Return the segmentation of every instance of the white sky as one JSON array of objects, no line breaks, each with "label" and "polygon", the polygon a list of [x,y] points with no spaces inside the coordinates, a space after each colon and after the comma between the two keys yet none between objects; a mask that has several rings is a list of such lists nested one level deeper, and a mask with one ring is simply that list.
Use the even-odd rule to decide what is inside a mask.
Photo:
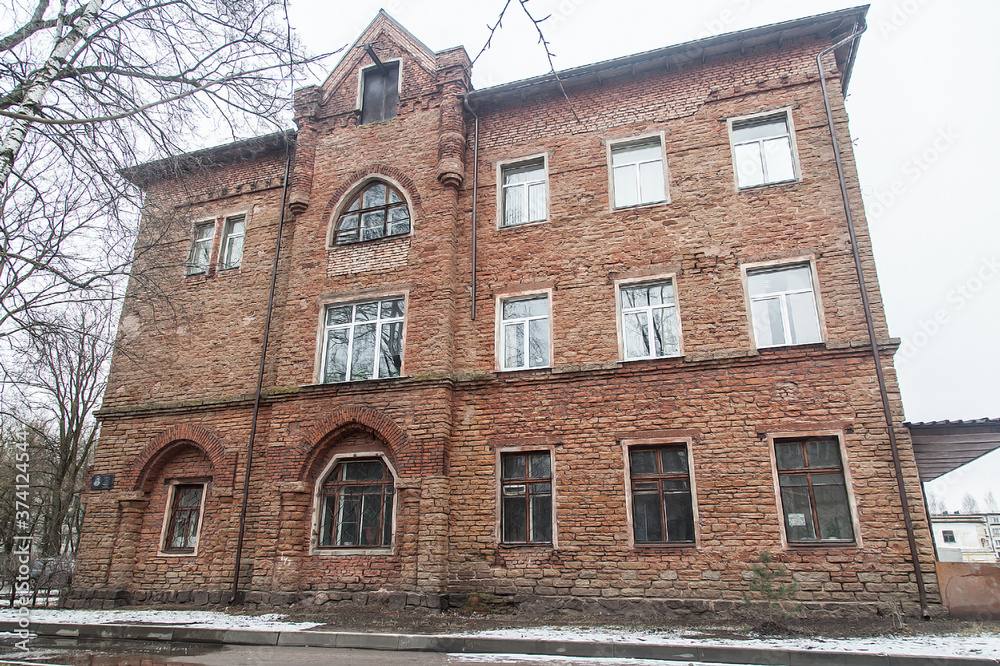
[{"label": "white sky", "polygon": [[[1000,108],[1000,51],[995,45],[995,29],[1000,23],[1000,3],[990,0],[873,0],[868,16],[869,30],[863,37],[848,96],[850,124],[891,334],[904,340],[896,361],[907,421],[1000,417],[1000,224],[989,194],[1000,182],[996,157],[1000,153],[996,108]],[[543,25],[559,70],[717,34],[855,6],[849,2],[830,0],[771,1],[752,0],[530,0],[529,7],[535,16],[553,15]],[[382,7],[434,51],[461,45],[475,58],[504,0],[357,0],[347,3],[312,0],[290,0],[291,24],[313,52],[327,52],[352,43]],[[474,70],[474,86],[481,88],[548,72],[548,65],[533,28],[512,0],[509,16]],[[1000,455],[1000,450],[939,480],[931,488],[955,510],[966,491],[981,496],[993,487],[1000,498]]]}]

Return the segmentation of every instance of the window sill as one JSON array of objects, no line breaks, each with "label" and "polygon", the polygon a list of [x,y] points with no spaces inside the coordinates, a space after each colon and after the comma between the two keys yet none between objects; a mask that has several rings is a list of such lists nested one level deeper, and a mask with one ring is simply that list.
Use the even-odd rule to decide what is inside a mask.
[{"label": "window sill", "polygon": [[196,549],[189,551],[164,551],[162,550],[157,553],[157,556],[162,557],[170,558],[189,557],[196,557],[198,553]]},{"label": "window sill", "polygon": [[859,547],[856,541],[831,541],[805,542],[789,542],[787,545],[789,549],[795,549],[812,550],[829,548],[841,550],[846,549],[856,549]]},{"label": "window sill", "polygon": [[535,548],[549,550],[555,550],[555,548],[551,542],[535,542],[513,543],[508,543],[502,542],[498,544],[501,549],[514,549]]},{"label": "window sill", "polygon": [[627,206],[612,206],[612,213],[626,212],[660,206],[668,205],[671,203],[670,199],[664,199],[664,200],[640,203]]},{"label": "window sill", "polygon": [[505,368],[498,368],[495,372],[499,374],[522,373],[540,371],[551,371],[553,366],[538,366],[540,367],[518,368],[507,369]]},{"label": "window sill", "polygon": [[550,223],[550,219],[546,218],[538,221],[509,225],[497,225],[497,229],[499,233],[506,233],[528,228],[532,228]]},{"label": "window sill", "polygon": [[339,244],[327,244],[326,251],[331,252],[360,247],[368,247],[376,244],[392,242],[397,242],[411,239],[413,236],[412,227],[411,231],[403,234],[396,234],[373,239],[353,241]]},{"label": "window sill", "polygon": [[640,362],[650,362],[670,360],[683,360],[686,356],[683,354],[674,354],[672,355],[656,356],[632,358],[626,358],[621,360],[620,363],[629,364]]},{"label": "window sill", "polygon": [[633,549],[640,552],[674,551],[679,550],[697,550],[699,545],[695,542],[676,542],[674,543],[633,543]]},{"label": "window sill", "polygon": [[802,178],[793,178],[793,179],[778,181],[743,187],[737,186],[737,192],[741,193],[744,192],[752,192],[769,188],[792,185],[802,182]]},{"label": "window sill", "polygon": [[390,382],[408,379],[409,375],[400,375],[393,377],[375,378],[333,382],[320,382],[311,384],[303,385],[303,388],[313,388],[343,386],[354,386],[373,383],[384,382]]},{"label": "window sill", "polygon": [[787,344],[763,346],[756,347],[756,351],[759,353],[768,350],[808,347],[813,346],[818,348],[821,346],[825,346],[825,341],[821,340],[816,341]]},{"label": "window sill", "polygon": [[374,548],[362,547],[315,547],[311,550],[310,555],[320,557],[339,557],[362,556],[388,556],[394,554],[394,548],[391,546]]}]

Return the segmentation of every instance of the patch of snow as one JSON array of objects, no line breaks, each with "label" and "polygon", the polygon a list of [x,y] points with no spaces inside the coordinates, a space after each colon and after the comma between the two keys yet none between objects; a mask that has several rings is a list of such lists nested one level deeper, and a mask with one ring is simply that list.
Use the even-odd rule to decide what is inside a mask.
[{"label": "patch of snow", "polygon": [[686,662],[623,658],[592,658],[543,655],[468,653],[450,653],[447,655],[451,661],[460,662],[511,664],[533,664],[545,662],[557,665],[563,664],[567,666],[738,666],[740,665],[702,662]]},{"label": "patch of snow", "polygon": [[[79,610],[31,609],[29,617],[31,623],[102,624],[123,624],[166,625],[218,629],[246,629],[280,631],[299,631],[318,626],[319,623],[307,622],[291,622],[282,620],[286,616],[274,613],[256,616],[244,615],[235,615],[214,611],[117,610]],[[17,621],[18,617],[14,610],[5,608],[0,610],[0,621]]]},{"label": "patch of snow", "polygon": [[635,630],[606,628],[588,629],[565,627],[540,627],[492,630],[460,634],[471,637],[514,638],[537,640],[632,643],[695,646],[719,646],[787,650],[806,650],[925,656],[959,656],[1000,658],[1000,634],[983,632],[976,634],[953,634],[851,638],[763,638],[729,639],[707,637],[696,632]]}]

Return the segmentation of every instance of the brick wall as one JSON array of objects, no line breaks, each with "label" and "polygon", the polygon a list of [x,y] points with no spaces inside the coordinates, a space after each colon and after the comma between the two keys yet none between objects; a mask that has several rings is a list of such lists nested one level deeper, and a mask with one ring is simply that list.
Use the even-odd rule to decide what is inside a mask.
[{"label": "brick wall", "polygon": [[[468,86],[468,59],[460,49],[431,55],[384,18],[366,33],[383,60],[402,59],[399,113],[392,121],[359,126],[356,107],[361,50],[352,51],[322,86],[302,91],[296,100],[299,146],[293,158],[292,211],[285,229],[251,477],[242,587],[284,601],[307,597],[317,603],[389,591],[426,595],[493,595],[501,598],[654,599],[696,604],[736,604],[747,587],[747,572],[761,551],[772,551],[800,585],[800,599],[812,604],[873,604],[915,599],[915,585],[839,192],[814,57],[827,42],[806,37],[570,88],[576,121],[561,94],[543,87],[479,104],[477,317],[471,311],[472,134],[454,96]],[[89,492],[77,588],[83,597],[107,586],[134,600],[165,599],[164,588],[180,590],[186,599],[221,600],[232,577],[255,380],[279,210],[285,151],[276,148],[220,161],[201,174],[150,184],[142,234],[161,240],[138,258],[124,313],[93,471],[126,480],[112,492]],[[782,540],[769,436],[821,432],[841,438],[860,539],[848,546],[790,547]],[[316,487],[333,456],[347,452],[379,454],[397,471],[393,547],[359,555],[311,550]],[[691,446],[698,518],[697,547],[647,549],[630,545],[624,441],[685,441]],[[407,295],[402,378],[315,386],[321,315],[327,302]],[[757,351],[752,343],[741,269],[748,264],[807,257],[816,266],[824,342]],[[497,543],[497,451],[506,447],[553,451],[557,546],[512,547]],[[682,329],[683,357],[623,363],[620,357],[614,294],[616,280],[672,274]],[[795,182],[741,191],[735,187],[727,119],[778,109],[791,110],[801,178]],[[496,298],[535,289],[551,292],[552,368],[496,373]],[[649,134],[663,135],[670,202],[614,211],[609,198],[608,142]],[[372,176],[390,180],[409,200],[412,234],[355,245],[329,246],[330,226],[342,206]],[[157,552],[167,493],[163,480],[199,466],[211,478],[198,556],[167,558]],[[497,228],[497,164],[538,153],[547,156],[549,218],[540,224]],[[183,275],[194,221],[248,212],[244,261],[239,270]],[[848,150],[844,164],[894,412],[902,412],[853,159]],[[933,600],[938,600],[930,539],[908,436],[897,429],[923,571]],[[830,76],[839,141],[851,146],[837,77]]]}]

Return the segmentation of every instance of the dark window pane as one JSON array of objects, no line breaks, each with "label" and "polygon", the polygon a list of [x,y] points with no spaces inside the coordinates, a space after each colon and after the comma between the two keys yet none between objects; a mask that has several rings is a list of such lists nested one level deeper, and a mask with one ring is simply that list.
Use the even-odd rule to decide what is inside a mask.
[{"label": "dark window pane", "polygon": [[848,499],[842,477],[838,485],[824,485],[814,487],[814,491],[819,525],[820,539],[850,540],[854,538],[852,521],[848,505]]},{"label": "dark window pane", "polygon": [[375,355],[375,341],[376,325],[374,323],[355,326],[351,362],[351,380],[361,380],[373,378]]},{"label": "dark window pane", "polygon": [[505,479],[520,479],[526,477],[525,462],[525,456],[518,454],[505,454],[502,458],[502,477]]},{"label": "dark window pane", "polygon": [[529,476],[532,478],[545,478],[551,476],[550,454],[546,453],[540,453],[538,454],[531,454],[529,458],[529,463],[530,469]]},{"label": "dark window pane", "polygon": [[692,503],[690,492],[665,492],[663,497],[666,511],[667,523],[667,539],[672,542],[683,541],[694,541],[694,529]]},{"label": "dark window pane", "polygon": [[398,99],[398,63],[387,63],[384,72],[375,67],[364,71],[364,85],[362,106],[361,123],[366,124],[388,120],[396,116]]},{"label": "dark window pane", "polygon": [[653,474],[657,472],[656,461],[656,450],[646,449],[648,450],[634,450],[630,451],[630,461],[632,474]]},{"label": "dark window pane", "polygon": [[801,443],[797,441],[792,442],[776,442],[775,446],[777,462],[777,466],[779,470],[786,469],[800,469],[805,467],[805,459],[803,455]]},{"label": "dark window pane", "polygon": [[386,193],[387,189],[385,185],[381,183],[373,183],[364,190],[362,198],[362,207],[366,209],[386,205]]},{"label": "dark window pane", "polygon": [[808,486],[782,486],[781,491],[782,505],[784,510],[787,535],[788,541],[816,541],[816,536],[810,503]]},{"label": "dark window pane", "polygon": [[328,331],[327,341],[324,382],[340,382],[346,379],[348,349],[348,333],[346,329]]},{"label": "dark window pane", "polygon": [[824,440],[820,441],[809,441],[806,445],[810,468],[835,467],[840,468],[840,459],[837,442],[836,440]]},{"label": "dark window pane", "polygon": [[664,538],[659,494],[654,492],[633,492],[633,520],[634,534],[636,542],[662,542]]},{"label": "dark window pane", "polygon": [[687,473],[687,457],[685,448],[675,448],[665,448],[661,450],[662,473]]},{"label": "dark window pane", "polygon": [[381,339],[379,361],[379,377],[399,377],[401,369],[402,329],[402,322],[389,323],[381,326]]},{"label": "dark window pane", "polygon": [[546,542],[551,541],[552,533],[552,528],[551,495],[542,495],[538,496],[533,496],[531,500],[531,525],[532,531],[531,540],[537,542]]},{"label": "dark window pane", "polygon": [[526,505],[524,497],[505,497],[503,501],[503,541],[509,543],[524,542],[527,540],[526,509]]}]

